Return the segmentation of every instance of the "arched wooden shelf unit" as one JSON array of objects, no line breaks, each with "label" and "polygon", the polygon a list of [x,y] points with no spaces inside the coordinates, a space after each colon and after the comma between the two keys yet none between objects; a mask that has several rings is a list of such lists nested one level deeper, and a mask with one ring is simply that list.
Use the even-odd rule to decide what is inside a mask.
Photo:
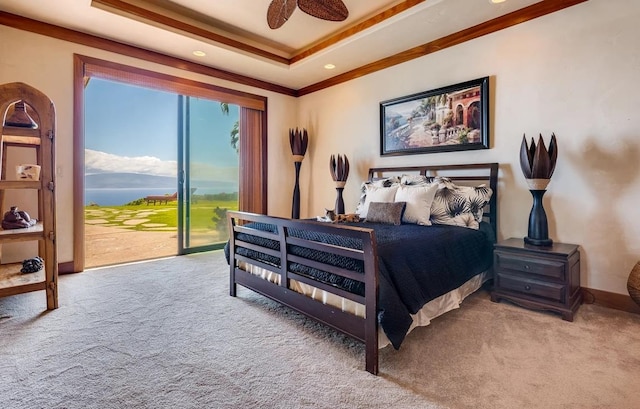
[{"label": "arched wooden shelf unit", "polygon": [[[25,189],[37,192],[37,214],[28,215],[38,220],[34,226],[12,229],[0,229],[0,244],[34,241],[38,241],[37,252],[31,257],[40,256],[43,260],[44,268],[37,272],[21,273],[22,263],[18,262],[0,265],[0,297],[9,296],[34,291],[45,290],[47,310],[58,308],[58,295],[57,284],[58,280],[55,213],[55,107],[51,100],[43,93],[27,84],[16,82],[0,85],[0,132],[0,220],[12,205],[20,207],[20,203],[8,203],[15,196],[20,198],[19,191]],[[39,179],[19,178],[15,169],[7,165],[13,163],[12,156],[36,158],[33,164],[40,166]],[[12,119],[18,109],[33,120],[34,124],[22,123],[15,124]]]}]

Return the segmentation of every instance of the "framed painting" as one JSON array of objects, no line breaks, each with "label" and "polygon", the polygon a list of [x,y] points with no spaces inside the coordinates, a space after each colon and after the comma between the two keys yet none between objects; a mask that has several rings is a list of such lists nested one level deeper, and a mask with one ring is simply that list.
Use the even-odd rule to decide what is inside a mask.
[{"label": "framed painting", "polygon": [[381,102],[380,107],[380,115],[381,155],[399,155],[481,149],[489,149],[489,76],[478,79]]}]

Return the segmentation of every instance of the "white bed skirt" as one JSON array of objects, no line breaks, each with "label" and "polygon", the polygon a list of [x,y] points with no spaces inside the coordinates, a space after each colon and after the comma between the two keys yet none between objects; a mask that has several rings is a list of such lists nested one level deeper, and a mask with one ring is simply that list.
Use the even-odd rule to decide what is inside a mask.
[{"label": "white bed skirt", "polygon": [[[459,287],[425,304],[416,314],[411,314],[413,321],[407,333],[419,326],[427,326],[435,318],[447,312],[458,308],[465,298],[480,288],[490,276],[487,271],[473,277]],[[361,304],[314,287],[304,283],[290,279],[290,289],[311,298],[360,317],[365,317],[365,306]],[[280,274],[249,264],[241,262],[240,268],[275,284],[280,284]],[[378,347],[382,348],[391,344],[383,330],[379,328]]]}]

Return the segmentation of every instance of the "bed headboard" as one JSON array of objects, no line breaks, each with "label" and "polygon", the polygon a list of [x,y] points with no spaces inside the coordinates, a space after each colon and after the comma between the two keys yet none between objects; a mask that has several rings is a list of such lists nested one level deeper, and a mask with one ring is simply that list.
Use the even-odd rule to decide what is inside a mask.
[{"label": "bed headboard", "polygon": [[490,223],[497,237],[498,233],[497,224],[498,182],[498,163],[482,163],[478,164],[442,165],[433,165],[402,167],[389,167],[369,168],[368,180],[396,175],[407,174],[419,174],[425,176],[446,176],[456,183],[462,185],[475,185],[487,183],[492,190],[493,194],[488,205],[483,214],[485,220]]}]

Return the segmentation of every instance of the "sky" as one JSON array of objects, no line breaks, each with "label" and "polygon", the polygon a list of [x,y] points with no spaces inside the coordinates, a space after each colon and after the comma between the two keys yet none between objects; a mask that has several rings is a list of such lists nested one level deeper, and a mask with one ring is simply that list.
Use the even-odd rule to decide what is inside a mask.
[{"label": "sky", "polygon": [[[89,173],[129,172],[166,176],[175,176],[177,172],[178,116],[178,95],[170,93],[92,77],[85,90],[85,165]],[[195,98],[191,98],[190,106],[192,178],[196,174],[209,179],[222,179],[237,178],[238,158],[237,152],[230,145],[230,132],[239,115],[239,106],[230,105],[230,115],[223,115],[219,102]]]}]

